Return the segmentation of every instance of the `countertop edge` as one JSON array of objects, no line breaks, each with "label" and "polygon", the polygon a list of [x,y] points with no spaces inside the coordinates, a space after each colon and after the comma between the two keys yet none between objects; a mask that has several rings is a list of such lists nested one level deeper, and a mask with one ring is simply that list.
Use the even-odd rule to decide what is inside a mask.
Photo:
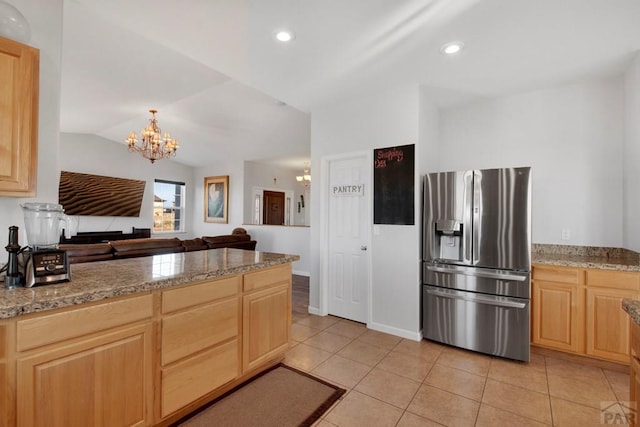
[{"label": "countertop edge", "polygon": [[[185,285],[192,283],[238,274],[243,274],[251,271],[283,264],[287,264],[300,259],[299,255],[281,254],[271,254],[279,257],[252,263],[248,265],[242,265],[210,271],[204,271],[178,274],[161,279],[143,281],[129,286],[125,285],[107,287],[98,290],[84,292],[80,291],[71,295],[63,295],[56,297],[56,291],[74,282],[41,286],[37,288],[50,290],[53,295],[42,301],[29,301],[22,303],[5,304],[5,307],[0,307],[0,320],[13,318],[32,313],[40,313],[65,307],[69,307],[118,297],[138,294]],[[1,291],[2,295],[9,295],[13,292],[27,292],[33,288],[18,287],[13,289],[5,289]]]}]

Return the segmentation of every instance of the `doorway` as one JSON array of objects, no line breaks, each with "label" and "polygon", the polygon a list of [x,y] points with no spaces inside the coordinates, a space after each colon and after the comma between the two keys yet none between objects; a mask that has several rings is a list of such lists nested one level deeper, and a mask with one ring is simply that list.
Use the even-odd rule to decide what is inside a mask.
[{"label": "doorway", "polygon": [[362,152],[338,156],[327,159],[324,163],[328,178],[327,188],[323,190],[323,203],[326,221],[327,244],[323,248],[325,261],[322,270],[324,277],[321,281],[322,285],[322,300],[327,313],[367,324],[370,318],[370,280],[371,264],[369,252],[371,221],[371,153]]},{"label": "doorway", "polygon": [[263,193],[263,224],[272,225],[285,225],[285,192],[267,191],[266,189]]}]

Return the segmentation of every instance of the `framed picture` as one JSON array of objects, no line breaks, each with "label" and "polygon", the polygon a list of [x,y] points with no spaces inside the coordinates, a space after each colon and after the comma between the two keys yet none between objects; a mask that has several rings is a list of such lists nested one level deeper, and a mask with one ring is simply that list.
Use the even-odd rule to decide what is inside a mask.
[{"label": "framed picture", "polygon": [[216,176],[212,177],[204,177],[204,218],[205,222],[224,223],[228,223],[228,198],[229,176]]}]

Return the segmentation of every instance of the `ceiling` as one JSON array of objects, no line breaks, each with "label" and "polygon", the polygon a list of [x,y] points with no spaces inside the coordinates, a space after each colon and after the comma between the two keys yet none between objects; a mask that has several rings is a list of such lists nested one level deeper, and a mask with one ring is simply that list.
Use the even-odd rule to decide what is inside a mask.
[{"label": "ceiling", "polygon": [[[420,86],[440,108],[446,109],[474,101],[603,76],[621,75],[640,46],[640,0],[181,0],[64,0],[61,114],[61,131],[93,134],[122,143],[128,134],[146,126],[151,108],[157,109],[159,126],[180,140],[181,147],[175,160],[197,168],[231,160],[276,161],[299,170],[310,156],[310,116],[316,107],[350,97],[404,85]],[[439,52],[441,44],[455,39],[465,43],[463,52],[448,58]],[[295,31],[295,39],[286,45],[275,41],[272,33],[281,27]]]}]

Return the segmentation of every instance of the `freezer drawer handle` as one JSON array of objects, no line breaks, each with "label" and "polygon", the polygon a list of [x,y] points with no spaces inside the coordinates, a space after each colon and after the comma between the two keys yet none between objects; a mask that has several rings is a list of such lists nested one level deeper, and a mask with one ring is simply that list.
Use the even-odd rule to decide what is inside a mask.
[{"label": "freezer drawer handle", "polygon": [[464,296],[436,290],[427,290],[426,292],[431,295],[442,297],[467,301],[497,306],[522,309],[525,308],[526,304],[517,302],[507,301],[490,298],[479,296]]},{"label": "freezer drawer handle", "polygon": [[501,273],[479,272],[473,272],[461,269],[451,268],[447,268],[432,266],[426,266],[427,270],[437,272],[452,274],[460,274],[485,278],[496,279],[510,280],[517,281],[526,281],[526,275],[507,274]]}]

